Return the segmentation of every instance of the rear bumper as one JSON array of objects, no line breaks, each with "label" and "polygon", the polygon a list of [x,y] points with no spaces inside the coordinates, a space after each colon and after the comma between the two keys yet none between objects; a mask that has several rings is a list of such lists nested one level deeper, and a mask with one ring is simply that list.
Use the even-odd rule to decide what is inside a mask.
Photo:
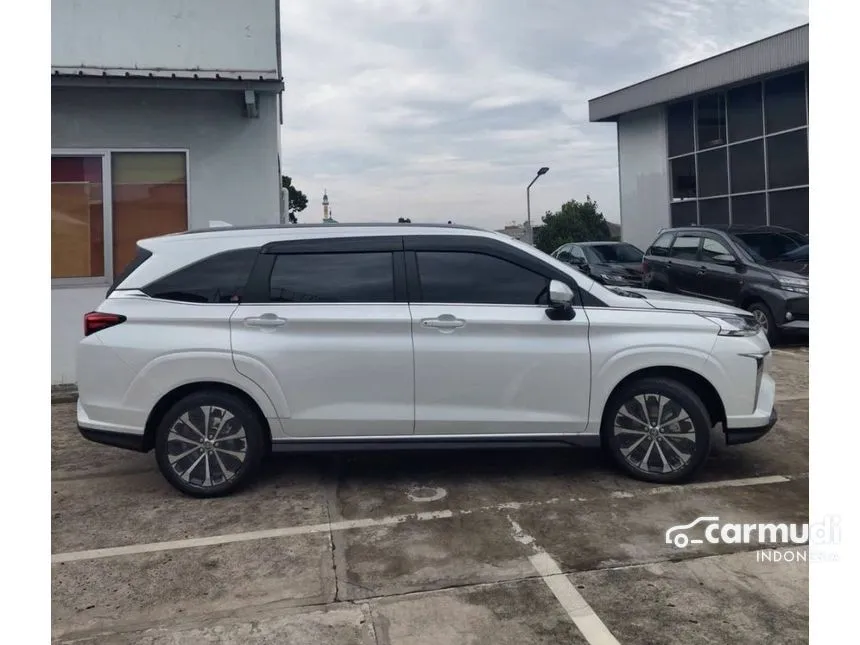
[{"label": "rear bumper", "polygon": [[774,407],[766,424],[761,426],[728,428],[725,430],[726,442],[727,445],[736,445],[748,443],[758,440],[768,433],[778,421],[778,414],[776,408]]},{"label": "rear bumper", "polygon": [[147,452],[143,435],[139,435],[119,432],[108,431],[88,428],[78,424],[77,426],[79,431],[83,437],[93,442],[139,452]]}]

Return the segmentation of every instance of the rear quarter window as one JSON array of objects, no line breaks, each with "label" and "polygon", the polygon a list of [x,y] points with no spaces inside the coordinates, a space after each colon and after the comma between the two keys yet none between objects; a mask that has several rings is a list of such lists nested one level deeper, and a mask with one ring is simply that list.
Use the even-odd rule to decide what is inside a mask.
[{"label": "rear quarter window", "polygon": [[260,249],[258,248],[244,248],[220,253],[201,260],[162,278],[145,287],[142,291],[151,297],[171,301],[193,303],[238,303]]}]

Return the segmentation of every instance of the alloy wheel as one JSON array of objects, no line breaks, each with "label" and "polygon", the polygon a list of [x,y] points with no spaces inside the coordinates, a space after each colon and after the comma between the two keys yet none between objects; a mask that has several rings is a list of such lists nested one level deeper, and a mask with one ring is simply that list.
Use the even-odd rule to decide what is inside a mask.
[{"label": "alloy wheel", "polygon": [[246,432],[240,420],[225,408],[212,405],[194,407],[183,413],[170,428],[167,437],[167,460],[171,468],[182,481],[196,488],[207,489],[221,485],[235,478],[247,460],[248,448]]},{"label": "alloy wheel", "polygon": [[621,456],[630,466],[644,473],[671,473],[679,471],[689,463],[696,448],[696,432],[693,420],[681,404],[666,395],[647,393],[637,395],[622,404],[614,419],[613,429]]},{"label": "alloy wheel", "polygon": [[753,316],[757,323],[766,334],[768,333],[768,321],[767,316],[765,312],[757,308],[752,311]]}]

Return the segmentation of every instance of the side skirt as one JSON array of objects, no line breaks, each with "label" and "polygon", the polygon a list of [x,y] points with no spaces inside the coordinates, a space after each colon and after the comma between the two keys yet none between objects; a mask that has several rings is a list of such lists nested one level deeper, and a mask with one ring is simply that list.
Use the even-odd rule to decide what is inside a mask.
[{"label": "side skirt", "polygon": [[301,439],[275,440],[272,444],[272,451],[278,453],[355,451],[426,450],[473,449],[481,450],[565,447],[587,447],[594,448],[600,446],[600,437],[594,433],[580,436],[544,436],[506,438],[492,437],[484,438],[428,437],[413,436],[405,437],[377,437],[361,439],[351,438]]}]

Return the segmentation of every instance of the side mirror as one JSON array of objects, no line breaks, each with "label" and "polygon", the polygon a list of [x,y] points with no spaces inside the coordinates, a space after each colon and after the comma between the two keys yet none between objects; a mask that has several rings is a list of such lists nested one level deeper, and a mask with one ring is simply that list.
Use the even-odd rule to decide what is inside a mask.
[{"label": "side mirror", "polygon": [[573,308],[574,294],[571,288],[566,284],[557,280],[551,280],[549,286],[549,296],[550,306],[546,310],[546,316],[552,320],[572,320],[575,315]]},{"label": "side mirror", "polygon": [[727,254],[719,254],[712,258],[715,263],[726,266],[736,266],[738,263],[735,257],[731,255]]},{"label": "side mirror", "polygon": [[563,307],[572,304],[574,297],[574,293],[568,285],[558,280],[551,280],[549,287],[549,299],[552,306],[557,307]]}]

